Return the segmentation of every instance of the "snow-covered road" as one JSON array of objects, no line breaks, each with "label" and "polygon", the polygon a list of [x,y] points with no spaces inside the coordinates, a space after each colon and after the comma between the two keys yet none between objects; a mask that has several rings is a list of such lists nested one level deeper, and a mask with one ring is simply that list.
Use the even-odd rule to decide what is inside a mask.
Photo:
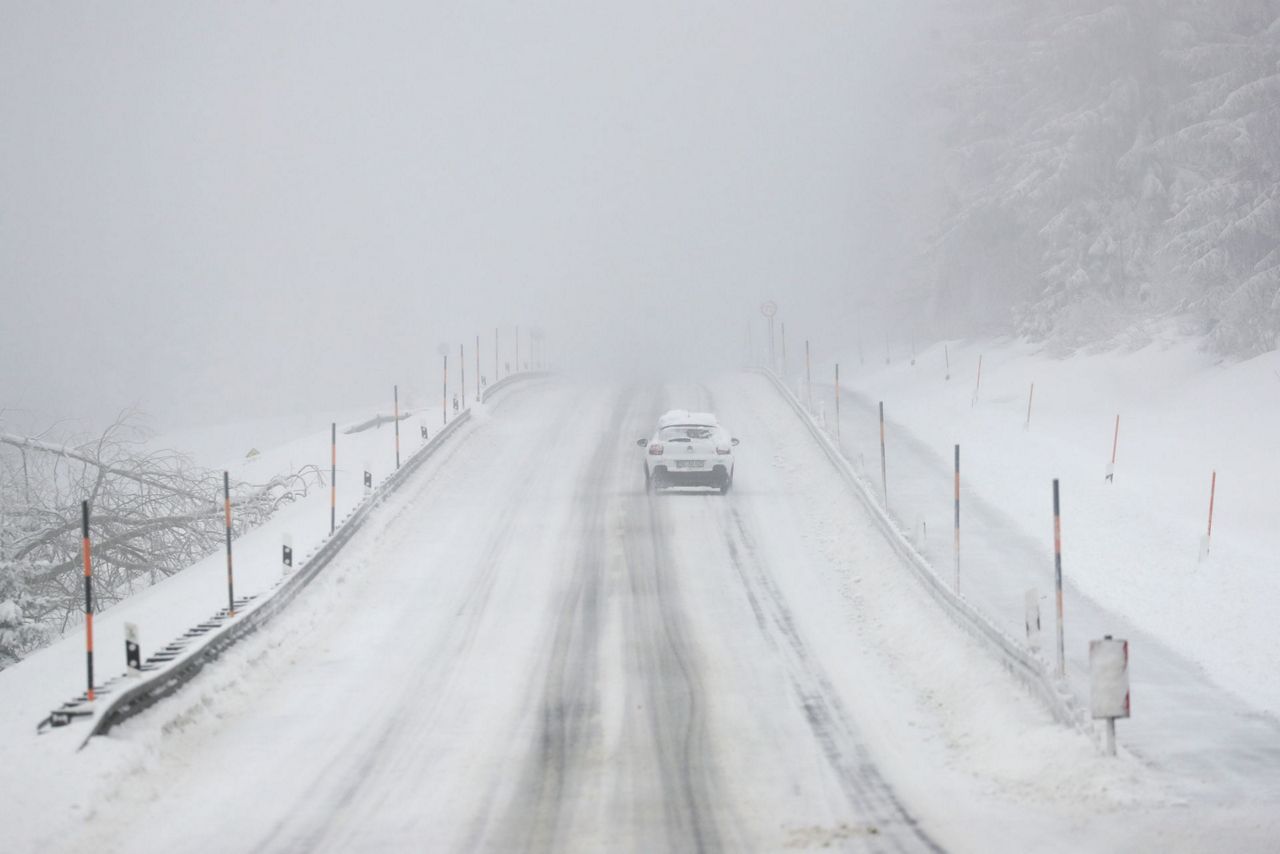
[{"label": "snow-covered road", "polygon": [[[1259,848],[1278,831],[1273,811],[1263,802],[1188,808],[1161,777],[1134,761],[1101,759],[1088,739],[1058,724],[970,636],[950,624],[907,572],[767,379],[737,374],[704,385],[618,388],[544,379],[503,395],[386,501],[328,569],[274,623],[237,647],[183,691],[58,764],[94,773],[108,788],[62,806],[68,822],[30,819],[17,825],[30,850],[75,852],[521,850],[729,851],[828,848],[847,850],[1079,850]],[[674,406],[715,409],[741,443],[733,494],[644,493],[637,437],[648,435],[657,413]]]},{"label": "snow-covered road", "polygon": [[758,535],[773,502],[767,449],[742,446],[740,489],[731,495],[644,493],[634,438],[648,433],[656,414],[681,396],[672,390],[600,390],[550,383],[510,398],[445,459],[432,465],[330,571],[333,577],[227,667],[236,677],[189,690],[204,693],[194,726],[172,725],[149,774],[134,776],[91,822],[85,844],[125,850],[463,850],[472,848],[738,850],[861,837],[877,850],[929,850],[933,844],[906,812],[868,757],[862,738],[808,644],[775,579],[795,556],[762,547]]}]

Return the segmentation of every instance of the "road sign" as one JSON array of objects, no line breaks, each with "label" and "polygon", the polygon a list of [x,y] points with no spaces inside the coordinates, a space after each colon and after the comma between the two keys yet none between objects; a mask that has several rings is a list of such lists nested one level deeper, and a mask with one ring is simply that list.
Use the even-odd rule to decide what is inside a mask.
[{"label": "road sign", "polygon": [[760,310],[763,316],[770,318],[776,315],[777,311],[777,304],[771,300],[761,303]]}]

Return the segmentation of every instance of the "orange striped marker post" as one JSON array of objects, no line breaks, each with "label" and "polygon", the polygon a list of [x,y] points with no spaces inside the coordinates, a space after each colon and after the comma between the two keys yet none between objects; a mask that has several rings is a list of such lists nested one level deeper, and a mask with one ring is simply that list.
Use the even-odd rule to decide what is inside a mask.
[{"label": "orange striped marker post", "polygon": [[954,449],[954,539],[955,561],[955,591],[958,595],[960,588],[960,444],[955,444]]},{"label": "orange striped marker post", "polygon": [[835,394],[835,403],[837,443],[837,447],[840,447],[841,440],[840,397],[839,364],[835,363],[835,384],[834,388]]},{"label": "orange striped marker post", "polygon": [[87,699],[91,701],[95,700],[93,654],[93,615],[92,590],[91,549],[89,527],[89,503],[86,499],[82,504],[82,547],[84,582],[85,604],[87,683]]},{"label": "orange striped marker post", "polygon": [[336,421],[331,424],[331,529],[330,534],[334,533],[336,526]]},{"label": "orange striped marker post", "polygon": [[879,408],[880,436],[880,452],[882,468],[882,485],[885,509],[888,510],[887,487],[887,471],[886,460],[884,406],[883,401],[879,401]]},{"label": "orange striped marker post", "polygon": [[1120,415],[1117,414],[1115,422],[1113,441],[1113,448],[1110,463],[1108,464],[1105,481],[1113,483],[1114,477],[1114,471],[1118,446],[1118,434],[1120,419]]},{"label": "orange striped marker post", "polygon": [[398,404],[398,385],[393,385],[394,409],[394,423],[395,429],[394,433],[395,439],[395,453],[396,469],[400,469],[400,422]]},{"label": "orange striped marker post", "polygon": [[224,505],[227,566],[228,602],[228,617],[235,617],[232,548],[232,531],[231,508],[229,493],[229,472],[224,471]]},{"label": "orange striped marker post", "polygon": [[1059,491],[1059,480],[1055,478],[1053,484],[1054,534],[1055,566],[1055,584],[1057,627],[1057,670],[1059,678],[1065,678],[1064,626],[1063,605],[1063,585],[1061,543],[1061,533]]}]

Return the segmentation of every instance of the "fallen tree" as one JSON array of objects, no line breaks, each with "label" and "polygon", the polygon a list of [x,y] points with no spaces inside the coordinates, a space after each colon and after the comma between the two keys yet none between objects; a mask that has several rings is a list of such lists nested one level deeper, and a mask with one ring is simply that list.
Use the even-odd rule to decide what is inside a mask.
[{"label": "fallen tree", "polygon": [[[194,466],[188,458],[172,450],[146,451],[143,431],[135,415],[126,412],[92,441],[64,442],[0,431],[0,668],[13,662],[65,632],[83,608],[80,503],[87,499],[92,509],[95,611],[105,609],[135,591],[189,566],[219,548],[225,537],[222,472]],[[313,465],[254,484],[239,482],[232,484],[233,537],[260,524],[284,504],[305,496],[311,487],[324,483],[323,473]]]}]

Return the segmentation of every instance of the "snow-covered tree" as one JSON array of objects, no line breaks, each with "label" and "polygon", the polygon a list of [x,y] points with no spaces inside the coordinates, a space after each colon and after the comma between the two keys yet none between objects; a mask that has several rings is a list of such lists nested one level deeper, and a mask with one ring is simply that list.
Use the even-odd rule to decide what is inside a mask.
[{"label": "snow-covered tree", "polygon": [[949,202],[929,251],[935,310],[971,329],[994,317],[1019,332],[1076,346],[1111,338],[1133,326],[1133,319],[1165,315],[1192,316],[1220,350],[1241,356],[1274,349],[1280,329],[1280,0],[1139,0],[1121,3],[1098,0],[963,0],[948,7],[949,60],[941,93],[948,116],[944,181]]}]

